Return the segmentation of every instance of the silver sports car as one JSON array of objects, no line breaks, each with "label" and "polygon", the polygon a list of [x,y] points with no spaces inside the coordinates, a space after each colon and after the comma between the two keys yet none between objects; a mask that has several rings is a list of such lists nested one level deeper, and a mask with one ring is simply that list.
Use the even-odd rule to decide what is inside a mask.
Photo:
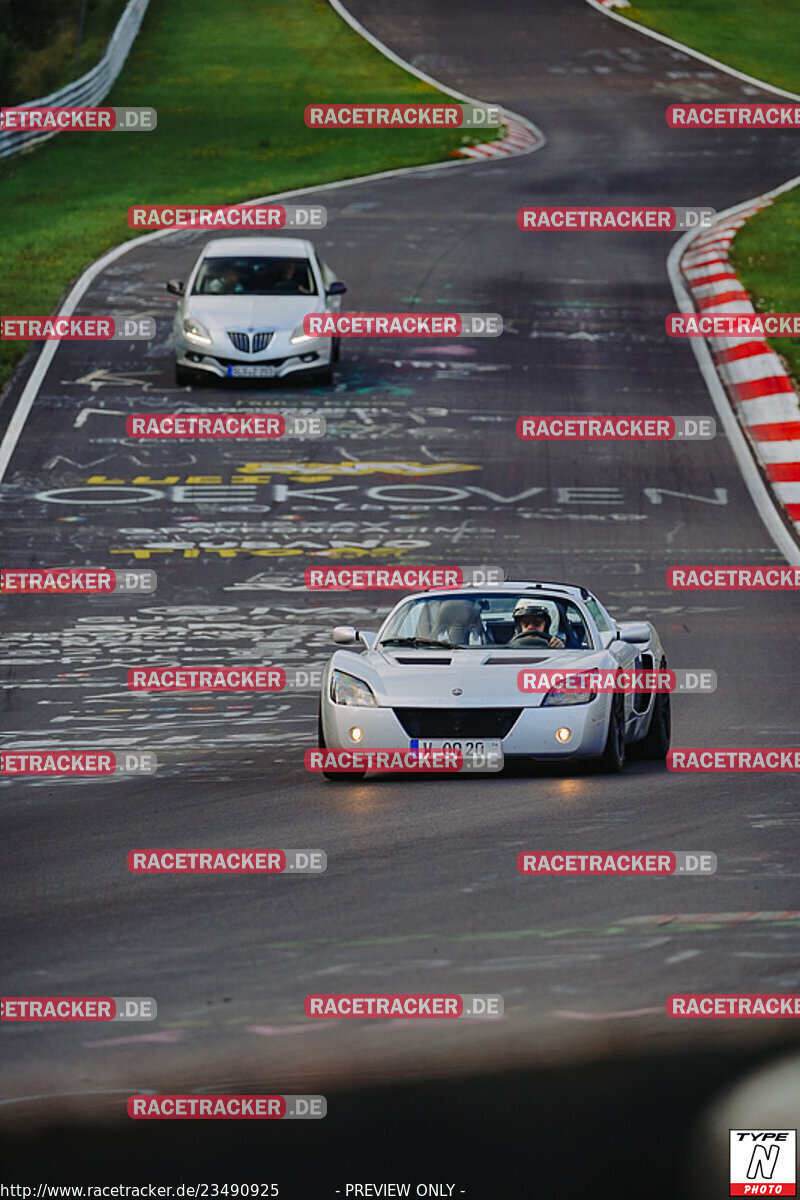
[{"label": "silver sports car", "polygon": [[[665,759],[670,743],[670,697],[668,692],[521,692],[518,679],[522,668],[588,670],[659,670],[667,665],[659,635],[650,622],[618,623],[586,587],[544,582],[507,583],[490,589],[436,589],[408,596],[396,605],[376,634],[340,625],[332,633],[339,647],[323,671],[319,717],[320,748],[451,748],[469,752],[502,751],[503,756],[547,760],[594,758],[602,771],[622,770],[628,749],[644,758]],[[357,779],[357,772],[326,772],[328,779]]]},{"label": "silver sports car", "polygon": [[167,290],[181,297],[174,320],[172,336],[177,386],[190,384],[203,376],[223,378],[283,378],[296,372],[319,383],[331,383],[333,362],[338,359],[338,339],[308,336],[303,329],[304,316],[339,310],[346,286],[318,256],[312,243],[304,239],[271,237],[244,237],[214,240],[206,244],[185,282],[170,280]]}]

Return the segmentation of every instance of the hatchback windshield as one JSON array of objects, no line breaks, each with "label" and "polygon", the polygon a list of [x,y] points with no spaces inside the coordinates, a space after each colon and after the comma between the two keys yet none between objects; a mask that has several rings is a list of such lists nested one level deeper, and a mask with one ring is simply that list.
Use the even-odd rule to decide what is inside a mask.
[{"label": "hatchback windshield", "polygon": [[193,294],[208,295],[317,295],[317,289],[309,261],[305,258],[237,256],[233,257],[210,257],[204,260],[196,276],[192,290]]},{"label": "hatchback windshield", "polygon": [[404,603],[390,619],[381,637],[381,645],[418,647],[441,645],[446,648],[484,646],[513,649],[562,648],[571,650],[593,648],[587,620],[581,609],[571,600],[540,593],[459,593],[420,598]]}]

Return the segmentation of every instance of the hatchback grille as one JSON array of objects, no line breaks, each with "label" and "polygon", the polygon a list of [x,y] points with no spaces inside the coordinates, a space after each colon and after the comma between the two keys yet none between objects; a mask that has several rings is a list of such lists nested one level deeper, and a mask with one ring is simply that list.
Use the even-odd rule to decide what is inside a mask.
[{"label": "hatchback grille", "polygon": [[252,336],[252,346],[250,334],[243,331],[228,331],[228,335],[234,346],[242,353],[261,353],[270,345],[274,335],[274,331],[257,331]]},{"label": "hatchback grille", "polygon": [[453,737],[488,738],[503,738],[508,734],[522,712],[522,708],[497,708],[484,707],[459,709],[439,708],[393,708],[395,715],[410,738],[448,738]]},{"label": "hatchback grille", "polygon": [[[195,361],[208,361],[215,362],[224,367],[231,366],[239,366],[243,365],[240,359],[232,359],[224,358],[218,355],[199,356]],[[282,366],[287,360],[286,358],[271,358],[258,365],[268,365],[276,367]]]}]

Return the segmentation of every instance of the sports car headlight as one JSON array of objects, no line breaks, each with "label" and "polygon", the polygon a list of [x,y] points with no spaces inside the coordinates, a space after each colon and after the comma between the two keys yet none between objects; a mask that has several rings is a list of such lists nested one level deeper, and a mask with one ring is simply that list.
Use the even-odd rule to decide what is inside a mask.
[{"label": "sports car headlight", "polygon": [[347,673],[338,670],[334,670],[331,677],[330,694],[334,703],[350,706],[373,707],[378,705],[374,694],[367,683]]},{"label": "sports car headlight", "polygon": [[591,691],[571,693],[556,691],[550,691],[545,697],[541,707],[550,706],[569,706],[586,704],[595,699],[597,694]]},{"label": "sports car headlight", "polygon": [[194,319],[188,317],[183,320],[183,332],[187,339],[196,343],[209,345],[212,341],[210,334],[204,326]]},{"label": "sports car headlight", "polygon": [[313,340],[317,340],[316,335],[310,335],[305,332],[302,323],[292,332],[289,339],[292,344],[296,344]]}]

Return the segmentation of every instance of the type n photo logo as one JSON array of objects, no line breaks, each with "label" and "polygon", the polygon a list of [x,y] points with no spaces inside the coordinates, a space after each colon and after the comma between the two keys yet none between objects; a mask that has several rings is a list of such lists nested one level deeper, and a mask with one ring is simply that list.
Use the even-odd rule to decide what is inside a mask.
[{"label": "type n photo logo", "polygon": [[796,1130],[730,1130],[730,1196],[796,1196]]}]

